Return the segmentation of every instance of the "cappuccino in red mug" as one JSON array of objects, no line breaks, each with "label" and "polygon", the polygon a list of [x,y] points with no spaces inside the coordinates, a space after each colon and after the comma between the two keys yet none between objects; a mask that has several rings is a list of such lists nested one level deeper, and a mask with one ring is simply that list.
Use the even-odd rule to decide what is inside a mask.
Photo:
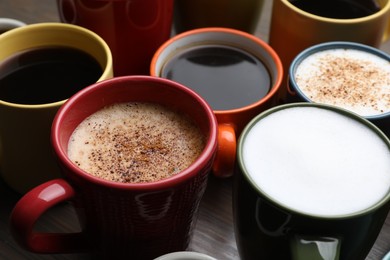
[{"label": "cappuccino in red mug", "polygon": [[205,139],[198,126],[186,116],[178,112],[157,104],[149,103],[130,102],[114,104],[103,108],[85,119],[74,131],[69,141],[68,150],[68,156],[74,163],[86,172],[94,176],[108,180],[126,183],[136,183],[153,182],[170,177],[182,171],[192,164],[203,151]]}]

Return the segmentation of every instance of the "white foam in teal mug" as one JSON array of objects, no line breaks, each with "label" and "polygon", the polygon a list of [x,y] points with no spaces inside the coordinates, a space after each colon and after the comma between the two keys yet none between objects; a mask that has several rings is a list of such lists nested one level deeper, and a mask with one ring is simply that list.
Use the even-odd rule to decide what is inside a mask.
[{"label": "white foam in teal mug", "polygon": [[366,45],[353,42],[338,41],[318,44],[306,49],[297,55],[291,64],[289,71],[289,81],[288,83],[289,101],[298,101],[322,103],[338,106],[356,113],[364,117],[376,125],[386,134],[390,137],[390,55],[376,48]]}]

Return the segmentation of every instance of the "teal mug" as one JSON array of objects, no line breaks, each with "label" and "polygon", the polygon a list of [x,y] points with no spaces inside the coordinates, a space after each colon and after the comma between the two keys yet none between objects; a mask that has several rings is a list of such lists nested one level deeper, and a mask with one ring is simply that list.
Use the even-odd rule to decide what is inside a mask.
[{"label": "teal mug", "polygon": [[236,240],[241,259],[297,259],[301,260],[332,259],[354,260],[365,259],[376,239],[388,214],[390,205],[390,141],[376,126],[358,115],[338,107],[321,104],[303,102],[277,106],[258,115],[246,126],[239,139],[237,154],[237,163],[234,183],[233,206]]},{"label": "teal mug", "polygon": [[354,42],[338,41],[333,41],[314,45],[302,51],[295,57],[290,66],[288,74],[288,102],[310,102],[323,103],[338,106],[356,113],[370,121],[378,127],[390,138],[390,54],[373,47],[367,45]]}]

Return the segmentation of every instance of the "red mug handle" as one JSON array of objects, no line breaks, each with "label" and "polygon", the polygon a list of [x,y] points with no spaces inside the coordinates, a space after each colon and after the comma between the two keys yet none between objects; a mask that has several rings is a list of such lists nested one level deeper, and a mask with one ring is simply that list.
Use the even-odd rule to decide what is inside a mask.
[{"label": "red mug handle", "polygon": [[35,253],[73,253],[85,251],[87,243],[82,232],[74,233],[44,233],[34,232],[34,226],[37,220],[50,208],[62,202],[70,200],[75,196],[75,191],[64,179],[54,179],[38,186],[27,193],[18,201],[13,210],[10,217],[10,225],[12,234],[17,242],[23,247],[28,250]]},{"label": "red mug handle", "polygon": [[218,177],[226,178],[232,176],[234,168],[236,153],[236,136],[234,126],[229,124],[220,124],[218,127],[218,147],[216,157],[213,164],[213,174]]}]

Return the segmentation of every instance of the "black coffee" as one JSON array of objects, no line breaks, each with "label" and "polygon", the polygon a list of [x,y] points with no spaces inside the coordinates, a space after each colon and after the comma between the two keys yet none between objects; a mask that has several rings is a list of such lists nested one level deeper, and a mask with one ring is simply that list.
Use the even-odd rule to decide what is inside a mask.
[{"label": "black coffee", "polygon": [[309,0],[290,0],[290,2],[300,9],[305,11],[309,13],[328,18],[343,19],[351,19],[355,18],[364,17],[375,13],[380,10],[380,6],[378,4],[376,0],[315,0],[317,1]]},{"label": "black coffee", "polygon": [[164,65],[161,76],[173,80],[193,89],[205,99],[211,106],[215,110],[226,110],[244,107],[257,101],[266,95],[269,91],[271,87],[271,81],[269,72],[263,63],[254,56],[238,49],[230,47],[213,45],[203,45],[188,49],[184,52],[177,55]]},{"label": "black coffee", "polygon": [[56,102],[67,99],[79,90],[97,81],[102,74],[102,69],[98,62],[90,55],[82,51],[73,48],[61,47],[46,47],[29,49],[15,54],[0,62],[0,100],[21,104],[40,104]]}]

